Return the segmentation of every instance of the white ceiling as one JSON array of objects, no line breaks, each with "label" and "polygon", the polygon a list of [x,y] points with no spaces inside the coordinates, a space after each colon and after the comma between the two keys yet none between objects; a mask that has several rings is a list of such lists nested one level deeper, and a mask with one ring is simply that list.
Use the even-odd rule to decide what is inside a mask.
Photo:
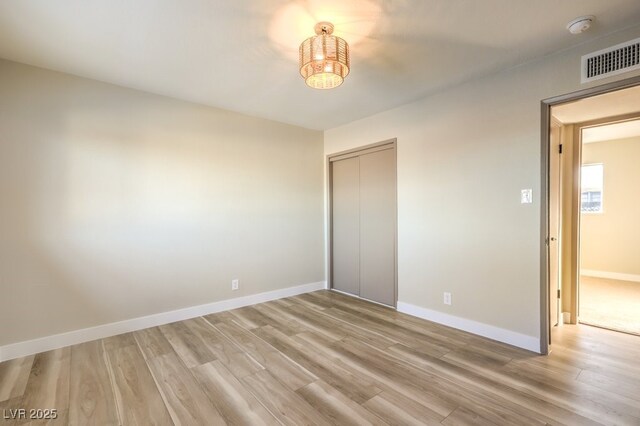
[{"label": "white ceiling", "polygon": [[[640,1],[633,0],[302,0],[1,0],[0,5],[0,57],[29,64],[314,129],[327,129],[403,104],[450,86],[640,23]],[[341,87],[327,92],[307,88],[297,71],[297,47],[303,39],[312,35],[314,22],[330,20],[336,25],[335,33],[351,43],[352,71]],[[597,15],[596,23],[589,32],[576,36],[570,35],[565,28],[567,21],[584,14]]]},{"label": "white ceiling", "polygon": [[591,143],[605,141],[622,139],[640,136],[640,120],[634,120],[587,128],[582,130],[582,143]]},{"label": "white ceiling", "polygon": [[[627,88],[558,105],[551,108],[551,115],[564,124],[569,124],[633,114],[633,118],[640,114],[640,86]],[[640,136],[640,120],[631,120],[627,117],[628,121],[623,121],[586,128],[582,130],[582,143],[589,143],[627,138]]]},{"label": "white ceiling", "polygon": [[607,93],[552,107],[552,115],[561,122],[565,124],[576,123],[638,112],[640,112],[640,85],[625,89]]}]

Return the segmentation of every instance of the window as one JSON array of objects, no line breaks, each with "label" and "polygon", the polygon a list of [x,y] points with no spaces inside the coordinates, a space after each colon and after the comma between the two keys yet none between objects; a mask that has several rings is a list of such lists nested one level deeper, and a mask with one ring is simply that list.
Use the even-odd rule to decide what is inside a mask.
[{"label": "window", "polygon": [[603,164],[590,164],[588,165],[583,165],[581,169],[581,213],[603,213]]}]

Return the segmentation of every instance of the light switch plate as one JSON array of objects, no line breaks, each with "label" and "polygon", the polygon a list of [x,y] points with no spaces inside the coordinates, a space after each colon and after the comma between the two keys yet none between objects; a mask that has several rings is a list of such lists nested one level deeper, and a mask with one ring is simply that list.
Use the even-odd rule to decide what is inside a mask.
[{"label": "light switch plate", "polygon": [[532,197],[532,189],[522,189],[521,192],[521,204],[529,204],[533,202]]},{"label": "light switch plate", "polygon": [[450,305],[452,304],[451,297],[451,293],[449,292],[444,292],[443,303],[446,305]]}]

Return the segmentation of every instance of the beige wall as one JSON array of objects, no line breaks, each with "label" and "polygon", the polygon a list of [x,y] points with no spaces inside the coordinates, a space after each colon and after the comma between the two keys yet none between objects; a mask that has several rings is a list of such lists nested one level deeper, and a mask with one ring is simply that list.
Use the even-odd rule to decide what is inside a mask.
[{"label": "beige wall", "polygon": [[580,258],[582,270],[587,270],[635,275],[640,276],[640,137],[583,144],[582,153],[582,164],[602,163],[604,172],[603,205],[603,214],[581,214],[581,254]]},{"label": "beige wall", "polygon": [[[322,133],[148,94],[0,60],[0,304],[0,345],[220,300],[324,280],[323,259],[323,182]],[[230,291],[231,278],[240,278],[240,291]]]},{"label": "beige wall", "polygon": [[[398,146],[398,279],[399,301],[473,320],[535,337],[540,333],[540,105],[541,100],[587,87],[580,85],[580,55],[640,36],[640,26],[615,35],[447,90],[416,102],[325,132],[325,155],[397,136]],[[534,204],[520,205],[520,189],[533,188]],[[447,306],[442,303],[444,291],[452,291],[453,305]],[[608,83],[608,79],[590,85]],[[640,74],[636,72],[623,77]]]}]

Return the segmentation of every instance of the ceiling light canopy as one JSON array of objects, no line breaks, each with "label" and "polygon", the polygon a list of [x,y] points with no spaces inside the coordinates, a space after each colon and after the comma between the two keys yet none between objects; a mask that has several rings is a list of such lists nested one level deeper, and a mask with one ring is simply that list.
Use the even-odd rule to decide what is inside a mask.
[{"label": "ceiling light canopy", "polygon": [[588,30],[591,26],[596,16],[590,15],[582,16],[575,19],[569,22],[566,27],[572,35],[579,34]]},{"label": "ceiling light canopy", "polygon": [[349,74],[350,66],[349,46],[345,40],[339,37],[332,35],[334,28],[333,24],[326,22],[320,22],[315,25],[316,36],[307,39],[300,45],[299,52],[299,60],[300,72],[307,85],[313,88],[320,89],[329,89],[337,87],[343,83],[345,77]]}]

